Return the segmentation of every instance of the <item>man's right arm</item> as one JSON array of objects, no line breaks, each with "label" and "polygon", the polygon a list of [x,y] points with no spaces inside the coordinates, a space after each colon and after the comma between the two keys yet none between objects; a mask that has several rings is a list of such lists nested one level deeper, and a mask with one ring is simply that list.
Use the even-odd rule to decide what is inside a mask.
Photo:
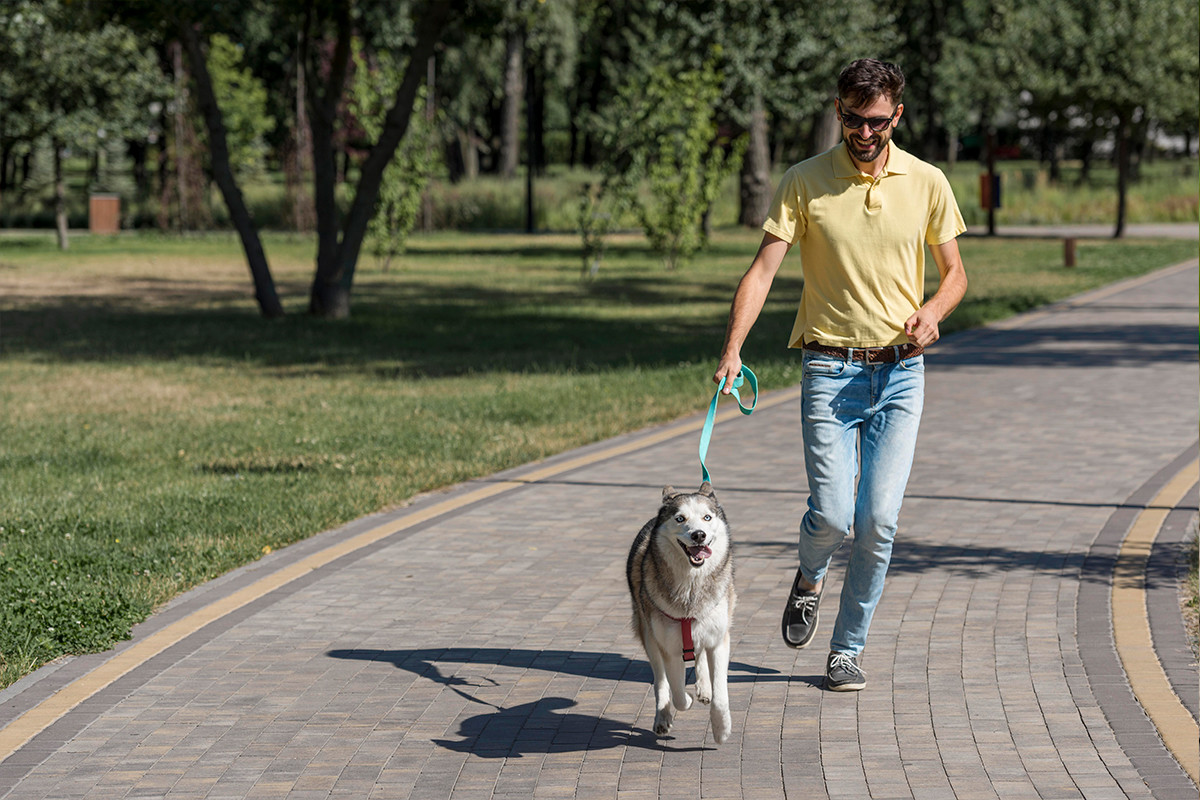
[{"label": "man's right arm", "polygon": [[763,307],[774,278],[785,256],[791,248],[791,244],[769,233],[765,233],[759,249],[750,267],[739,282],[732,304],[723,348],[713,382],[719,384],[723,378],[727,378],[723,393],[729,394],[733,378],[741,371],[740,349]]}]

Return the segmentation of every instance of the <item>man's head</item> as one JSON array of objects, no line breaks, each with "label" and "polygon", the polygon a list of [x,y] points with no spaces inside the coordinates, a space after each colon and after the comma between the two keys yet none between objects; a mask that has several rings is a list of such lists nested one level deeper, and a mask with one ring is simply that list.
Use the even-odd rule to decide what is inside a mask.
[{"label": "man's head", "polygon": [[898,65],[869,58],[856,60],[850,64],[840,73],[837,84],[838,96],[842,103],[851,107],[866,106],[882,96],[886,97],[892,107],[900,105],[905,85],[905,76]]},{"label": "man's head", "polygon": [[905,84],[904,75],[898,66],[874,59],[861,59],[853,62],[843,70],[838,79],[837,113],[843,127],[843,136],[851,156],[861,167],[874,161],[885,152],[895,126],[903,112],[903,106],[900,102]]}]

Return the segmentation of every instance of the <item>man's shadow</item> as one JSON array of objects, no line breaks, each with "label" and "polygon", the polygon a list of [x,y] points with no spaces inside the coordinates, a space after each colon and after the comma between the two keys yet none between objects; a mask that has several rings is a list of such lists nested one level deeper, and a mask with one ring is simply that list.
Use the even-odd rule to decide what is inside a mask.
[{"label": "man's shadow", "polygon": [[[441,664],[489,664],[527,669],[538,669],[585,677],[639,682],[649,687],[652,677],[648,663],[612,653],[545,650],[515,650],[491,648],[412,649],[408,650],[334,650],[327,654],[332,658],[385,662],[447,687],[469,701],[494,709],[462,721],[457,732],[461,740],[434,739],[436,744],[452,751],[470,753],[486,758],[513,758],[525,755],[599,750],[626,747],[685,752],[709,749],[704,747],[672,748],[648,730],[601,716],[559,712],[577,705],[573,698],[547,697],[505,709],[475,696],[468,689],[482,686],[452,673],[443,674]],[[799,681],[819,685],[820,676],[784,676],[776,670],[731,662],[729,683],[753,681]]]}]

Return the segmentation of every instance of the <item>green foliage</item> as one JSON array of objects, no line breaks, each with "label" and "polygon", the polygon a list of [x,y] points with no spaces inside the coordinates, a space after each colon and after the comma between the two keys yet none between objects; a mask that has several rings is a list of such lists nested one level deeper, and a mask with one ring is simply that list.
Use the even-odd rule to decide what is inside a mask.
[{"label": "green foliage", "polygon": [[[439,134],[439,122],[436,115],[431,120],[426,111],[427,89],[418,91],[408,128],[390,163],[384,170],[374,213],[368,228],[374,254],[384,260],[384,270],[388,268],[392,259],[405,251],[409,236],[421,214],[423,196],[431,179],[440,169],[440,159],[435,144]],[[350,94],[350,107],[370,141],[376,141],[383,127],[383,119],[404,75],[387,53],[377,53],[371,64],[359,50],[354,56],[355,71]]]},{"label": "green foliage", "polygon": [[31,141],[47,134],[69,143],[93,145],[100,130],[113,137],[143,138],[152,124],[146,111],[151,103],[169,94],[152,52],[127,28],[111,23],[90,27],[79,25],[72,11],[56,0],[37,2],[23,0],[0,7],[0,62],[6,65],[0,73],[0,139]]},{"label": "green foliage", "polygon": [[721,89],[721,77],[711,67],[676,73],[658,67],[643,78],[624,85],[605,122],[609,146],[615,157],[606,175],[606,186],[624,195],[636,215],[650,243],[670,271],[702,247],[707,239],[702,223],[721,189],[725,179],[738,170],[747,144],[744,135],[731,142],[717,134],[716,105]]},{"label": "green foliage", "polygon": [[223,114],[231,166],[241,178],[263,173],[267,153],[266,138],[275,128],[275,119],[268,114],[268,94],[266,86],[244,65],[242,48],[224,34],[216,34],[211,37],[207,58],[214,91]]}]

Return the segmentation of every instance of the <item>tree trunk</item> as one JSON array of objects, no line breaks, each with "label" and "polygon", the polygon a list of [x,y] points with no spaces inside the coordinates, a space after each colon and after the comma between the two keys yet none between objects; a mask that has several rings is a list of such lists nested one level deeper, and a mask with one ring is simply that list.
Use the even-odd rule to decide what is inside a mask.
[{"label": "tree trunk", "polygon": [[[436,117],[436,56],[430,56],[427,63],[425,121],[432,131]],[[432,232],[434,225],[434,209],[432,192],[428,181],[421,197],[422,212],[421,217],[421,227],[423,232]],[[426,163],[432,163],[434,158],[434,150],[433,137],[428,137],[426,144]],[[383,271],[387,272],[391,258],[390,252]]]},{"label": "tree trunk", "polygon": [[56,231],[59,249],[66,252],[69,248],[68,225],[62,152],[65,145],[56,138],[52,140],[53,157]]},{"label": "tree trunk", "polygon": [[1118,148],[1117,155],[1118,179],[1117,184],[1118,194],[1116,226],[1112,238],[1122,238],[1125,231],[1127,196],[1130,166],[1130,120],[1127,112],[1123,111],[1118,115]]},{"label": "tree trunk", "polygon": [[772,197],[772,188],[770,180],[770,153],[768,139],[766,112],[761,92],[755,91],[749,129],[749,142],[745,157],[742,161],[739,224],[756,229],[762,225],[767,215]]},{"label": "tree trunk", "polygon": [[501,175],[506,178],[515,177],[519,165],[520,141],[520,108],[524,92],[522,59],[524,42],[521,31],[513,31],[507,39],[501,138]]},{"label": "tree trunk", "polygon": [[7,191],[16,181],[16,165],[12,145],[6,142],[0,143],[0,193]]},{"label": "tree trunk", "polygon": [[[343,284],[344,276],[338,266],[341,221],[336,201],[338,170],[335,131],[338,104],[344,92],[350,59],[352,28],[348,4],[337,4],[337,36],[325,80],[308,82],[313,153],[313,168],[315,195],[316,227],[318,238],[316,271],[310,293],[309,313],[335,319],[349,316],[349,281]],[[307,69],[316,66],[309,58],[311,32],[306,29],[301,47],[301,57]]]},{"label": "tree trunk", "polygon": [[270,318],[282,316],[284,311],[279,299],[257,229],[232,171],[223,117],[215,96],[204,53],[194,27],[185,20],[179,26],[181,38],[190,60],[199,103],[208,131],[212,171],[229,210],[231,219],[240,236],[255,288],[255,296],[263,316]]},{"label": "tree trunk", "polygon": [[[988,186],[995,187],[996,176],[995,169],[995,133],[989,112],[984,114],[984,119],[986,131],[985,136],[985,158]],[[987,209],[987,231],[989,236],[996,236],[996,198],[993,190],[993,195]]]},{"label": "tree trunk", "polygon": [[1093,127],[1084,137],[1080,143],[1079,147],[1080,153],[1080,170],[1076,185],[1081,186],[1087,184],[1090,178],[1090,173],[1094,151],[1094,146],[1095,136]]},{"label": "tree trunk", "polygon": [[291,223],[295,230],[303,232],[312,231],[315,227],[315,213],[313,199],[307,189],[313,169],[313,153],[310,122],[307,110],[306,65],[302,58],[296,57],[295,110],[294,128],[289,143],[289,151],[285,157],[285,181],[291,216]]},{"label": "tree trunk", "polygon": [[189,185],[186,176],[187,161],[191,156],[185,129],[187,124],[188,99],[185,73],[182,63],[183,55],[181,46],[177,43],[171,43],[170,48],[176,89],[175,110],[173,119],[174,143],[174,179],[178,202],[178,225],[181,230],[188,229],[191,225]]},{"label": "tree trunk", "polygon": [[472,129],[457,129],[456,136],[458,141],[461,163],[461,178],[472,180],[479,176],[480,163],[479,154],[479,139]]},{"label": "tree trunk", "polygon": [[813,150],[812,155],[822,153],[838,144],[842,139],[841,124],[834,109],[831,107],[824,111],[814,125],[812,134]]},{"label": "tree trunk", "polygon": [[[332,114],[313,113],[318,210],[318,262],[310,297],[310,313],[323,317],[342,318],[349,316],[349,299],[354,275],[363,240],[377,200],[384,170],[391,161],[409,125],[420,85],[426,78],[427,63],[449,17],[453,0],[431,3],[419,20],[415,41],[402,82],[386,115],[380,136],[360,168],[360,175],[354,199],[346,216],[339,241],[338,229],[334,216],[332,176],[328,174],[335,161],[332,146]],[[340,96],[344,75],[337,75],[342,34],[339,30],[339,42],[333,61],[333,71],[329,86],[337,88],[337,95],[326,95],[324,109],[335,109]],[[345,40],[348,55],[350,28],[347,16]],[[317,119],[331,121],[327,130]],[[329,207],[323,209],[320,203],[328,203]]]}]

